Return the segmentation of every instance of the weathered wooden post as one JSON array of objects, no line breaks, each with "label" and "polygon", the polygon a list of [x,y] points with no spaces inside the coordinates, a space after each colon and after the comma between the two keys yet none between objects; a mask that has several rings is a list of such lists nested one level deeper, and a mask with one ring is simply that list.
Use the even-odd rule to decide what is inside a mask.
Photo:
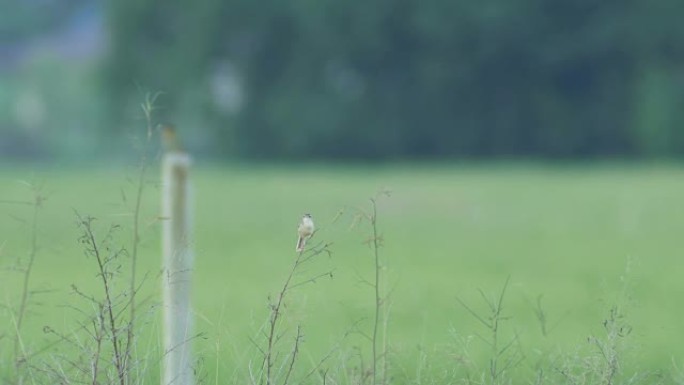
[{"label": "weathered wooden post", "polygon": [[192,385],[194,381],[192,367],[191,342],[191,278],[193,257],[191,241],[191,191],[189,179],[189,172],[191,160],[188,154],[178,149],[172,149],[164,154],[162,161],[162,213],[163,221],[162,245],[163,259],[162,263],[163,319],[163,341],[164,353],[161,385]]}]

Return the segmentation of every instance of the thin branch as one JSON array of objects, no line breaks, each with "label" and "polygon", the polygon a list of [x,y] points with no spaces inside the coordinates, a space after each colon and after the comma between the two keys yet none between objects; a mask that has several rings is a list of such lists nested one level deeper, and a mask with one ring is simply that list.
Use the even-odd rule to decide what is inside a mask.
[{"label": "thin branch", "polygon": [[456,297],[456,299],[471,315],[485,326],[488,328],[492,327],[490,323],[483,318],[478,314],[463,301],[458,297]]},{"label": "thin branch", "polygon": [[114,313],[114,304],[112,297],[109,278],[110,276],[100,251],[99,247],[92,229],[92,217],[83,218],[77,213],[77,217],[84,232],[83,239],[88,246],[92,255],[96,260],[102,281],[105,298],[104,307],[106,309],[111,336],[111,342],[114,353],[114,361],[120,385],[126,385],[126,380],[125,359],[122,355],[120,349],[120,343],[116,319]]},{"label": "thin branch", "polygon": [[290,289],[293,289],[297,287],[305,285],[310,283],[314,283],[319,279],[323,277],[328,277],[332,278],[334,269],[329,271],[328,271],[315,276],[309,279],[299,282],[295,284],[291,285]]},{"label": "thin branch", "polygon": [[13,200],[0,200],[0,203],[5,204],[15,204],[30,205],[34,205],[34,202],[29,201]]},{"label": "thin branch", "polygon": [[297,331],[294,344],[290,362],[285,378],[282,385],[287,385],[291,374],[295,365],[296,360],[299,350],[299,344],[302,337],[301,330],[300,326],[297,326]]},{"label": "thin branch", "polygon": [[[40,190],[36,187],[32,186],[34,195],[34,199],[32,203],[33,207],[33,212],[31,221],[30,240],[30,247],[27,264],[23,271],[21,296],[19,306],[17,310],[15,324],[14,358],[15,369],[18,369],[19,366],[26,361],[26,353],[24,350],[21,336],[23,324],[27,310],[28,302],[30,295],[29,285],[35,259],[38,249],[37,233],[38,219],[38,214],[44,200],[44,197],[40,194]],[[20,358],[20,349],[22,356]]]}]

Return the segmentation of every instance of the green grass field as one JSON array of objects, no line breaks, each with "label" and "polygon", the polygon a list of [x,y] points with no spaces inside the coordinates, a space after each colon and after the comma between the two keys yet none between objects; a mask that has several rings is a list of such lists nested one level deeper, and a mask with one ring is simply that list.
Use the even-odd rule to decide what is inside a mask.
[{"label": "green grass field", "polygon": [[[342,340],[328,366],[354,365],[357,345],[366,356],[370,345],[358,332],[342,338],[356,321],[362,330],[369,331],[374,310],[372,289],[362,282],[373,275],[372,250],[363,243],[370,233],[367,224],[352,226],[355,209],[369,209],[369,198],[384,187],[392,191],[391,197],[379,201],[379,225],[386,245],[381,249],[392,294],[389,328],[393,383],[431,383],[425,378],[439,378],[444,367],[471,373],[487,372],[488,347],[477,336],[487,333],[458,301],[458,297],[479,313],[487,310],[477,289],[495,297],[510,276],[503,312],[508,318],[501,327],[502,339],[517,335],[526,358],[512,372],[519,383],[531,383],[540,362],[552,373],[557,357],[592,349],[586,338],[606,335],[603,323],[613,305],[621,305],[631,332],[624,334],[624,373],[660,372],[669,377],[664,383],[676,381],[676,367],[684,365],[684,348],[681,343],[682,299],[684,212],[684,169],[678,166],[583,165],[577,166],[492,165],[488,166],[302,167],[199,167],[193,175],[195,195],[195,255],[194,288],[195,328],[205,334],[194,342],[208,383],[230,383],[244,378],[250,360],[259,360],[251,340],[268,317],[267,300],[279,289],[295,257],[296,225],[302,213],[310,211],[320,229],[315,240],[332,242],[333,256],[320,258],[301,278],[334,268],[334,277],[295,289],[289,298],[286,313],[289,324],[301,324],[305,335],[299,367],[304,371]],[[95,265],[81,251],[73,210],[98,218],[97,225],[122,224],[118,240],[130,246],[134,170],[99,169],[38,171],[26,167],[0,170],[0,200],[27,200],[31,192],[21,181],[41,184],[48,199],[38,215],[38,251],[30,288],[46,293],[34,294],[22,337],[28,349],[37,350],[51,339],[43,333],[43,326],[72,331],[79,316],[70,306],[83,301],[71,292],[71,284],[90,291],[98,290]],[[15,307],[20,295],[19,275],[9,269],[30,250],[30,206],[6,203],[0,205],[0,286],[4,306]],[[158,183],[153,169],[143,197],[140,272],[149,274],[143,292],[157,302],[159,261]],[[140,350],[157,351],[160,316],[151,312],[142,330]],[[0,356],[8,363],[14,321],[7,309],[0,319]],[[547,321],[545,336],[533,308],[540,294]],[[154,383],[159,371],[153,361],[148,368],[148,383]],[[51,355],[49,350],[33,357],[38,363]],[[10,373],[11,366],[0,369],[0,373]]]}]

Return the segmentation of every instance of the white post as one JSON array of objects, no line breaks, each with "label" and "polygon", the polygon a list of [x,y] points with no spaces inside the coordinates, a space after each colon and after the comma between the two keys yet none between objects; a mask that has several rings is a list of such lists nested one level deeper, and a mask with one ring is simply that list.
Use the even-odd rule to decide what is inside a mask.
[{"label": "white post", "polygon": [[191,315],[190,298],[192,263],[193,258],[190,233],[191,222],[189,168],[191,162],[188,154],[179,151],[165,153],[162,160],[162,216],[163,220],[162,247],[163,256],[162,270],[164,353],[161,385],[193,385],[193,376],[191,350]]}]

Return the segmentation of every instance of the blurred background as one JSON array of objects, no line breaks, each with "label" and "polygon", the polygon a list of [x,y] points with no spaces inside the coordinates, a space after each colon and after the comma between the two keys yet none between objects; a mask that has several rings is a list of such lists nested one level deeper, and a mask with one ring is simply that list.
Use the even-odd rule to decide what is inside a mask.
[{"label": "blurred background", "polygon": [[[45,321],[60,326],[81,315],[63,304],[75,300],[69,287],[96,289],[94,264],[84,260],[73,210],[121,225],[123,239],[140,241],[140,272],[152,272],[145,288],[154,296],[158,287],[160,221],[156,169],[117,167],[144,159],[135,144],[145,139],[147,124],[141,105],[151,97],[156,101],[151,124],[173,122],[184,145],[201,166],[192,170],[195,189],[196,282],[193,288],[198,330],[210,336],[197,342],[210,372],[253,381],[247,360],[268,309],[266,303],[293,261],[297,223],[305,211],[314,214],[320,241],[334,243],[334,256],[321,262],[335,270],[335,279],[293,296],[292,320],[304,320],[310,357],[320,357],[359,320],[368,331],[375,300],[364,281],[373,276],[368,224],[357,222],[370,197],[388,187],[394,194],[379,205],[381,230],[391,292],[392,368],[410,368],[435,346],[435,373],[462,360],[444,345],[447,337],[456,346],[481,332],[481,325],[454,298],[487,311],[479,293],[495,296],[511,277],[505,310],[516,317],[510,335],[528,351],[523,374],[508,383],[532,383],[538,368],[561,375],[551,351],[589,348],[586,336],[605,335],[608,309],[636,304],[629,320],[635,360],[620,362],[625,383],[634,384],[640,369],[677,373],[677,384],[684,384],[684,346],[671,336],[681,334],[684,212],[684,125],[684,0],[169,0],[0,0],[0,292],[8,293],[0,310],[0,338],[19,334],[12,302],[29,288],[50,294],[23,330],[27,341],[44,338]],[[488,371],[491,346],[473,338],[472,358]],[[20,283],[17,266],[32,266],[21,256],[34,254],[38,254],[30,285]],[[152,336],[150,346],[158,344],[157,328],[141,331]],[[0,346],[0,362],[14,362]],[[150,364],[148,384],[159,372]]]},{"label": "blurred background", "polygon": [[488,0],[481,2],[445,0],[293,0],[207,0],[202,2],[133,0],[102,1],[72,0],[4,0],[0,17],[0,156],[5,159],[58,159],[91,160],[115,158],[132,151],[130,138],[143,132],[145,124],[140,106],[148,93],[160,92],[155,121],[175,122],[185,143],[199,156],[212,159],[345,160],[375,160],[512,157],[573,159],[590,157],[671,158],[684,154],[684,25],[682,0]]}]

